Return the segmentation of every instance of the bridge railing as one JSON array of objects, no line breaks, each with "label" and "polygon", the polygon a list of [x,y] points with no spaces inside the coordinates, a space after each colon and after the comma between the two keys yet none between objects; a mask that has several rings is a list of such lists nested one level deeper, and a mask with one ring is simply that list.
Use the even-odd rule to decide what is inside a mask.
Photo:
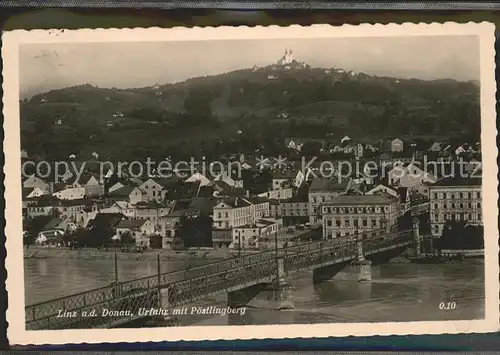
[{"label": "bridge railing", "polygon": [[[322,243],[321,248],[312,250],[305,248],[296,252],[296,253],[285,256],[285,273],[292,273],[298,271],[307,269],[313,266],[317,266],[323,264],[332,264],[330,263],[352,260],[357,257],[358,250],[356,240],[352,238],[348,240],[343,240],[336,244],[330,240],[330,243]],[[396,235],[386,236],[381,236],[378,234],[372,234],[363,241],[363,255],[369,255],[380,250],[406,245],[409,243],[411,235],[410,231],[404,231]]]},{"label": "bridge railing", "polygon": [[275,251],[268,251],[258,253],[243,255],[239,258],[235,258],[221,261],[217,261],[176,271],[167,272],[123,282],[55,299],[26,306],[25,309],[25,317],[26,323],[38,321],[42,318],[56,316],[60,310],[65,310],[69,312],[82,309],[90,305],[100,304],[123,296],[141,292],[145,290],[165,285],[206,276],[210,274],[215,274],[242,266],[258,263],[267,260],[273,259],[275,255]]},{"label": "bridge railing", "polygon": [[251,285],[262,281],[267,278],[271,279],[277,274],[276,269],[276,262],[272,259],[268,259],[261,262],[257,262],[243,266],[243,265],[232,269],[205,276],[178,282],[168,285],[168,302],[169,306],[179,306],[205,297],[210,294],[225,290],[229,291],[233,288],[239,287],[242,285]]},{"label": "bridge railing", "polygon": [[26,322],[37,321],[51,315],[57,315],[61,311],[65,310],[68,311],[80,309],[90,305],[108,301],[117,298],[116,290],[112,285],[104,287],[63,297],[49,301],[27,306],[25,310],[25,316]]}]

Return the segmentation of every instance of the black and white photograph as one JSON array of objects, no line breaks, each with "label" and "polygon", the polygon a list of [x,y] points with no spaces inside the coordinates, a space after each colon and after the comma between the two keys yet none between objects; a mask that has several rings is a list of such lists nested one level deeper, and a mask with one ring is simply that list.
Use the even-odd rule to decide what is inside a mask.
[{"label": "black and white photograph", "polygon": [[484,332],[498,329],[498,231],[494,57],[492,24],[445,24],[284,27],[47,31],[14,31],[3,35],[4,86],[7,268],[9,338],[20,344],[114,341],[199,340],[364,335]]}]

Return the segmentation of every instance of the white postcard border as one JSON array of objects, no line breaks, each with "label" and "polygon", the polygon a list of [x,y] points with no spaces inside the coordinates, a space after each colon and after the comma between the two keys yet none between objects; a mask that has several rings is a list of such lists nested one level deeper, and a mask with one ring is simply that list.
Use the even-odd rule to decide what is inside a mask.
[{"label": "white postcard border", "polygon": [[[9,307],[6,314],[9,325],[7,334],[11,345],[79,343],[176,341],[298,338],[385,335],[478,333],[498,331],[499,327],[499,286],[497,206],[498,199],[496,130],[495,94],[496,90],[495,75],[494,25],[486,22],[461,24],[448,22],[443,24],[407,23],[382,25],[378,24],[348,25],[337,27],[326,25],[278,27],[280,26],[187,28],[179,27],[171,29],[149,28],[125,29],[37,30],[28,31],[20,30],[3,33],[2,59],[4,64],[3,75],[4,130],[6,223],[5,229],[7,256],[6,260]],[[485,234],[485,319],[468,321],[355,323],[239,326],[195,326],[166,328],[50,330],[25,331],[25,311],[22,232],[21,181],[19,95],[19,46],[28,43],[122,42],[151,41],[191,41],[225,39],[254,39],[412,36],[424,36],[449,35],[476,35],[480,37],[481,107],[481,139],[483,159],[483,210]],[[436,304],[428,307],[438,307],[440,300],[436,300]]]}]

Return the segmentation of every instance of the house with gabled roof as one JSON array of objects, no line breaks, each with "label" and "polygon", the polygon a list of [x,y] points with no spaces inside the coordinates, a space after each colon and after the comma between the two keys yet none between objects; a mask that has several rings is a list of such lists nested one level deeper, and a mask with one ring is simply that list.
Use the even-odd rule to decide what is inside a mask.
[{"label": "house with gabled roof", "polygon": [[422,184],[423,183],[431,183],[431,184],[436,182],[436,177],[429,172],[428,171],[424,171],[413,163],[408,164],[398,165],[388,172],[388,181],[390,185],[397,185],[401,187],[410,187],[412,188]]},{"label": "house with gabled roof", "polygon": [[442,143],[438,141],[435,141],[431,146],[429,149],[429,151],[433,152],[437,152],[441,151],[442,147]]},{"label": "house with gabled roof", "polygon": [[236,187],[237,184],[235,180],[226,172],[221,172],[214,178],[214,182],[219,182],[217,181],[223,182],[232,187]]},{"label": "house with gabled roof", "polygon": [[200,173],[198,171],[184,181],[188,183],[193,182],[200,182],[201,187],[202,186],[205,186],[211,184],[211,183],[210,179],[209,179]]},{"label": "house with gabled roof", "polygon": [[397,188],[392,187],[385,184],[377,184],[370,189],[364,194],[369,195],[388,195],[393,197],[394,198],[398,198],[399,196]]},{"label": "house with gabled roof", "polygon": [[135,209],[135,217],[142,219],[148,219],[156,223],[157,223],[160,218],[169,214],[172,209],[173,203],[171,200],[166,203],[160,203],[156,201],[142,201],[134,205]]},{"label": "house with gabled roof", "polygon": [[129,202],[133,205],[134,205],[140,202],[147,201],[148,201],[148,199],[145,192],[139,187],[133,187],[129,195]]},{"label": "house with gabled roof", "polygon": [[45,230],[41,232],[40,232],[37,237],[35,241],[36,244],[55,247],[57,246],[61,246],[63,243],[63,237],[64,233],[62,231],[58,230]]},{"label": "house with gabled roof", "polygon": [[144,219],[126,219],[120,221],[116,226],[116,235],[121,236],[126,233],[130,233],[130,235],[134,238],[136,245],[143,245],[149,248],[150,246],[150,237],[155,234],[155,225],[150,220]]},{"label": "house with gabled roof", "polygon": [[88,197],[99,197],[104,195],[105,189],[104,184],[100,181],[93,175],[90,175],[89,177],[83,185],[85,189],[85,195]]},{"label": "house with gabled roof", "polygon": [[116,200],[109,206],[105,208],[100,209],[99,213],[117,213],[122,214],[126,217],[129,218],[135,218],[136,216],[136,207],[129,202],[130,201],[122,200]]},{"label": "house with gabled roof", "polygon": [[[159,201],[163,200],[164,194],[162,185],[153,179],[149,178],[141,184],[138,188],[142,193],[141,196],[142,201],[146,200],[147,201]],[[135,193],[138,197],[138,191],[135,191]]]},{"label": "house with gabled roof", "polygon": [[108,194],[109,194],[125,186],[123,183],[118,181],[119,182],[117,182],[108,188]]},{"label": "house with gabled roof", "polygon": [[40,178],[34,175],[33,175],[24,180],[22,184],[23,188],[34,188],[38,187],[39,188],[43,191],[50,191],[50,185]]},{"label": "house with gabled roof", "polygon": [[391,144],[391,152],[402,152],[404,147],[403,146],[403,142],[401,139],[397,138],[396,138],[392,140],[390,144]]},{"label": "house with gabled roof", "polygon": [[112,201],[126,201],[131,202],[131,193],[138,187],[136,187],[132,185],[126,185],[113,189],[112,191],[108,191],[108,193],[107,198]]},{"label": "house with gabled roof", "polygon": [[341,139],[341,143],[343,144],[347,143],[351,141],[351,138],[350,137],[346,135],[347,136],[345,136]]},{"label": "house with gabled roof", "polygon": [[119,223],[127,217],[119,213],[96,213],[93,219],[89,219],[87,223],[86,227],[90,230],[97,228],[107,228],[111,229],[115,234],[116,228]]},{"label": "house with gabled roof", "polygon": [[34,187],[36,188],[23,188],[23,201],[28,200],[26,199],[31,199],[45,195],[49,194],[45,191],[38,187]]},{"label": "house with gabled roof", "polygon": [[64,200],[73,200],[82,199],[86,197],[86,191],[85,187],[63,187],[62,189],[55,191],[54,190],[53,196],[54,196],[59,199]]},{"label": "house with gabled roof", "polygon": [[44,226],[44,230],[58,230],[64,232],[71,232],[75,231],[78,227],[77,223],[71,218],[65,217],[54,217]]}]

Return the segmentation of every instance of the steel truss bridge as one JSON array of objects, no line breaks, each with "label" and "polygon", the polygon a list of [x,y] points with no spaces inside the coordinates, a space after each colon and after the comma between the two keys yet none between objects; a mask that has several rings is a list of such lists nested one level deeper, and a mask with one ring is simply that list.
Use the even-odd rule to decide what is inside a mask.
[{"label": "steel truss bridge", "polygon": [[[297,272],[318,269],[347,263],[394,249],[404,249],[412,244],[414,234],[411,230],[392,232],[383,229],[352,236],[311,242],[270,251],[246,255],[236,258],[219,261],[178,271],[169,272],[118,283],[114,283],[108,286],[48,301],[27,306],[25,310],[25,322],[27,330],[67,329],[112,328],[146,317],[138,314],[139,309],[179,307],[193,302],[200,301],[208,296],[221,292],[232,292],[259,284],[277,282],[280,278]],[[73,316],[57,317],[61,310]],[[128,310],[134,315],[126,316],[119,313]],[[111,311],[107,316],[101,316],[105,310]]]}]

